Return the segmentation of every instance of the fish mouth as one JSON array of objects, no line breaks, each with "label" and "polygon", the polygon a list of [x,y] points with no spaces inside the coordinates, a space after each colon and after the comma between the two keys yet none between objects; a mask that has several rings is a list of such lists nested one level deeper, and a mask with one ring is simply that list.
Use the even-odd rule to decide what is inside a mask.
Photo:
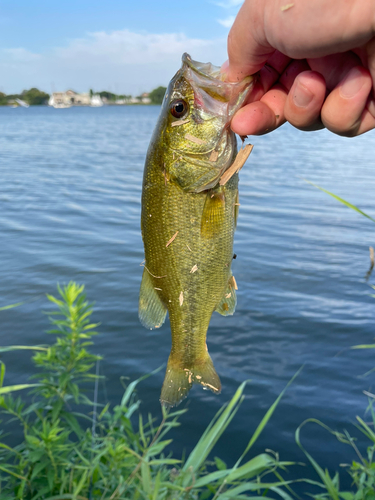
[{"label": "fish mouth", "polygon": [[222,116],[227,118],[227,125],[235,113],[243,104],[253,87],[255,80],[253,76],[249,76],[239,82],[229,82],[223,80],[223,75],[218,67],[209,62],[203,63],[193,60],[188,53],[184,53],[182,57],[182,66],[181,71],[192,86],[194,90],[196,104],[207,111],[211,111]]}]

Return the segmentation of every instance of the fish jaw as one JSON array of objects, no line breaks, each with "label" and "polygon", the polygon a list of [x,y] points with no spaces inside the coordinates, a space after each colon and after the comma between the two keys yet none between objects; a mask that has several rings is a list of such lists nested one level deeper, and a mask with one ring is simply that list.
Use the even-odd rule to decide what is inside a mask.
[{"label": "fish jaw", "polygon": [[[239,109],[249,94],[253,86],[253,77],[247,77],[241,82],[225,82],[220,79],[220,70],[209,63],[203,64],[193,60],[185,53],[182,59],[182,66],[170,82],[162,106],[158,122],[149,147],[148,159],[159,149],[158,155],[164,157],[165,171],[173,181],[179,184],[184,190],[197,193],[214,186],[222,175],[232,164],[236,150],[236,138],[229,126],[234,113]],[[184,114],[177,118],[173,114],[174,104],[184,102],[185,109]]]},{"label": "fish jaw", "polygon": [[228,124],[235,113],[242,105],[251,91],[255,80],[253,76],[249,76],[239,82],[231,82],[223,81],[223,76],[219,68],[209,63],[202,63],[192,60],[189,54],[184,53],[182,57],[182,67],[180,71],[193,87],[196,100],[196,105],[215,116],[219,115],[225,117],[226,125]]}]

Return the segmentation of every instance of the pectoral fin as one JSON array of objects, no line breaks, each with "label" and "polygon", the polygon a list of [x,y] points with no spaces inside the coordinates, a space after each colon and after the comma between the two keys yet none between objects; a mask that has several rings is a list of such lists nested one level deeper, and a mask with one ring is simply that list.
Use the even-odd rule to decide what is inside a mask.
[{"label": "pectoral fin", "polygon": [[225,195],[224,188],[221,187],[217,189],[207,192],[206,198],[203,210],[201,222],[201,235],[206,238],[211,238],[216,235],[220,234],[223,229],[225,214]]},{"label": "pectoral fin", "polygon": [[229,280],[226,290],[221,300],[215,311],[224,316],[230,315],[234,314],[237,301],[235,288],[233,284],[233,279],[232,276]]},{"label": "pectoral fin", "polygon": [[143,326],[149,329],[158,328],[164,323],[167,313],[167,309],[162,302],[155,289],[150,276],[146,269],[144,269],[140,290],[139,301],[139,319]]}]

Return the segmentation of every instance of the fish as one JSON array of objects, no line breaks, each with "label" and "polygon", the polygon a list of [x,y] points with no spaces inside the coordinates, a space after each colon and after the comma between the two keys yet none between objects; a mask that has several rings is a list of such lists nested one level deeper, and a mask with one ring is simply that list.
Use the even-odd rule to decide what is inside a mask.
[{"label": "fish", "polygon": [[145,254],[144,267],[139,297],[139,320],[148,329],[160,328],[169,314],[172,338],[172,344],[160,397],[161,405],[168,407],[175,406],[186,397],[193,384],[199,384],[217,394],[221,392],[221,383],[207,349],[206,338],[209,323],[214,310],[224,316],[233,315],[236,305],[236,282],[232,274],[233,242],[238,213],[238,173],[234,173],[223,186],[219,181],[235,160],[237,151],[237,140],[230,128],[231,118],[244,102],[252,88],[254,79],[250,76],[238,83],[224,82],[219,68],[211,64],[194,61],[186,52],[182,57],[182,65],[168,85],[159,116],[146,156],[142,188],[141,229]]}]

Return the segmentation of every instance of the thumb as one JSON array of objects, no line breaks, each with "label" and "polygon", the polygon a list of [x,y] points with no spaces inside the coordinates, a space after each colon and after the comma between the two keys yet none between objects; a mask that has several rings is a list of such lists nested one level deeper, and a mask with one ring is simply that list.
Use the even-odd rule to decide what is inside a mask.
[{"label": "thumb", "polygon": [[261,69],[275,50],[267,41],[263,29],[263,9],[255,7],[260,2],[245,2],[240,9],[228,36],[228,64],[225,70],[228,81],[240,81],[247,76],[255,73]]}]

